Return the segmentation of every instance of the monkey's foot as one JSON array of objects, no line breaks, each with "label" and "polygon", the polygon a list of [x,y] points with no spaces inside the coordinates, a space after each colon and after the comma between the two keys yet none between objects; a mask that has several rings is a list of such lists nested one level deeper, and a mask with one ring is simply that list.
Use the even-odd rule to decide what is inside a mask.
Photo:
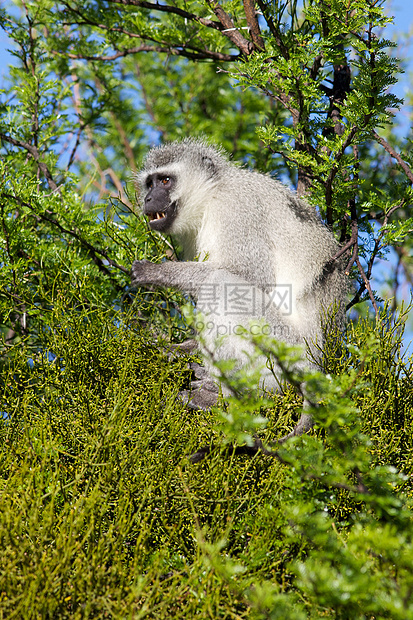
[{"label": "monkey's foot", "polygon": [[191,354],[195,352],[199,347],[198,342],[194,339],[189,339],[177,344],[171,345],[171,348],[174,353],[181,354]]},{"label": "monkey's foot", "polygon": [[219,393],[216,384],[209,380],[206,381],[200,380],[191,382],[191,389],[179,392],[179,396],[186,406],[194,410],[203,410],[205,411],[211,409],[217,402]]},{"label": "monkey's foot", "polygon": [[205,368],[196,362],[193,362],[189,365],[197,380],[191,381],[191,386],[190,390],[184,390],[179,393],[180,398],[190,409],[199,410],[208,410],[217,403],[219,393],[218,386],[213,382]]}]

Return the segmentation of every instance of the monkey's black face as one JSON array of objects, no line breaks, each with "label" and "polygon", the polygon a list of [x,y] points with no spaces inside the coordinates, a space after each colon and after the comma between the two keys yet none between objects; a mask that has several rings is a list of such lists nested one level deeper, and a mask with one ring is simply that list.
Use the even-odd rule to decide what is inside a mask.
[{"label": "monkey's black face", "polygon": [[176,217],[177,213],[177,206],[176,202],[171,202],[170,195],[171,190],[175,187],[176,181],[174,177],[156,173],[148,176],[145,183],[148,190],[145,198],[143,211],[148,217],[151,229],[162,232],[166,232],[171,228],[172,224]]}]

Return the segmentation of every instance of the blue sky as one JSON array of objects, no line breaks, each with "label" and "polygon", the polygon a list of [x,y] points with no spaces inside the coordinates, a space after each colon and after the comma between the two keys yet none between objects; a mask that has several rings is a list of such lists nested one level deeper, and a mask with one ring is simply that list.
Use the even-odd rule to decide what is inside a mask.
[{"label": "blue sky", "polygon": [[[408,35],[397,51],[397,55],[403,62],[405,66],[405,73],[400,75],[398,84],[396,84],[393,90],[397,96],[406,99],[408,94],[411,93],[411,73],[413,73],[413,0],[393,0],[387,2],[388,10],[388,14],[394,16],[394,24],[388,28],[389,38],[393,38],[396,34],[403,33]],[[399,114],[406,115],[402,109]]]}]

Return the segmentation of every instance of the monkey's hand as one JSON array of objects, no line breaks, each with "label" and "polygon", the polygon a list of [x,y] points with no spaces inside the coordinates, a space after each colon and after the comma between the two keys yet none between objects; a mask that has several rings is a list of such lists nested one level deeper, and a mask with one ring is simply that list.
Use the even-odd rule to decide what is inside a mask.
[{"label": "monkey's hand", "polygon": [[163,287],[174,288],[186,293],[196,296],[200,287],[213,271],[213,269],[208,263],[167,261],[157,264],[143,260],[133,262],[131,270],[131,282],[132,286],[142,286],[153,285],[157,287]]},{"label": "monkey's hand", "polygon": [[138,286],[152,284],[157,284],[159,280],[159,272],[162,265],[154,264],[147,260],[138,260],[133,262],[131,270],[131,286]]}]

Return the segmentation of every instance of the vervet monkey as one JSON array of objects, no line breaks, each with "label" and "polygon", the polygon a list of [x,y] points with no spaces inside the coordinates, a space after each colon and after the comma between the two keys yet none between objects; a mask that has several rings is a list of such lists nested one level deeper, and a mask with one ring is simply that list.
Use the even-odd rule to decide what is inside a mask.
[{"label": "vervet monkey", "polygon": [[[201,140],[186,139],[151,149],[137,178],[140,187],[143,212],[148,218],[151,229],[176,236],[183,248],[185,261],[156,264],[145,261],[135,261],[132,266],[132,286],[152,285],[176,288],[193,296],[205,319],[202,336],[205,350],[212,351],[215,359],[236,359],[239,365],[248,367],[253,347],[239,336],[240,325],[249,330],[251,319],[263,319],[270,335],[289,344],[323,344],[322,316],[334,303],[340,306],[338,314],[343,314],[347,280],[336,262],[331,260],[339,248],[332,234],[321,222],[311,207],[281,183],[264,174],[253,172],[229,162],[223,152]],[[202,385],[195,383],[198,390],[193,392],[193,401],[197,407],[207,408],[216,402],[218,392],[210,376],[204,376]],[[262,375],[262,385],[268,389],[279,389],[278,377],[266,366]],[[309,416],[304,415],[294,432],[300,433],[311,425]],[[216,336],[227,336],[217,347]]]}]

